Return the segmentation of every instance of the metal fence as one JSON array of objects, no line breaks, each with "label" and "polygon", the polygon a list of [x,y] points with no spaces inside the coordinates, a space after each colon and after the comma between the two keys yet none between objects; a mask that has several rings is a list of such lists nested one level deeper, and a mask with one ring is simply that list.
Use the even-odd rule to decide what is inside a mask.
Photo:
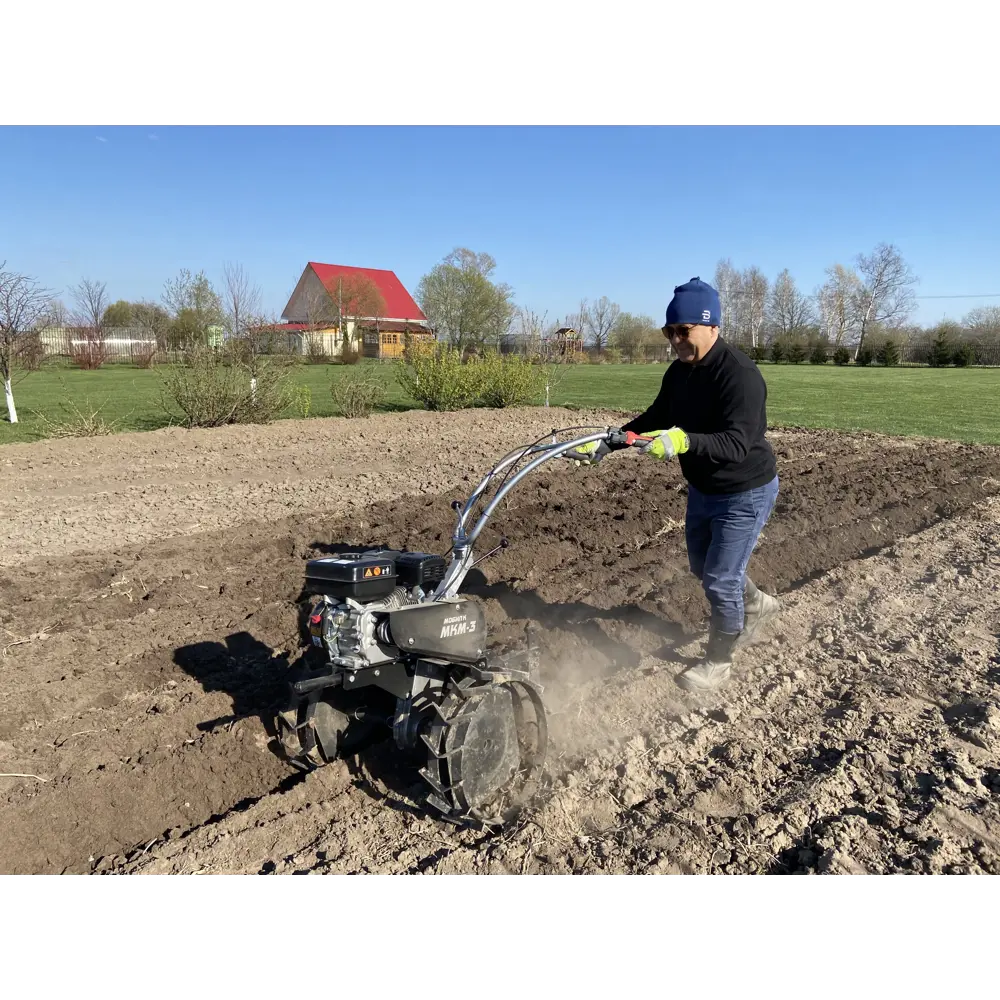
[{"label": "metal fence", "polygon": [[140,328],[108,328],[99,333],[83,328],[46,328],[38,333],[44,355],[72,357],[84,354],[101,356],[104,363],[140,363],[150,355],[161,353],[164,349],[150,331]]},{"label": "metal fence", "polygon": [[[156,338],[150,330],[143,328],[106,328],[98,332],[91,329],[76,327],[54,327],[41,330],[38,336],[45,357],[64,357],[110,364],[158,364],[183,360],[185,351]],[[257,339],[255,346],[260,353],[287,355],[307,355],[307,337],[303,334],[278,331],[267,337]],[[224,337],[220,334],[207,337],[206,346],[219,348],[223,345]]]},{"label": "metal fence", "polygon": [[[44,355],[83,359],[97,355],[102,363],[121,363],[143,365],[183,360],[183,352],[169,347],[145,328],[107,328],[98,335],[86,328],[45,328],[38,335]],[[595,348],[587,347],[567,356],[561,345],[544,341],[527,346],[511,338],[500,345],[502,353],[524,353],[550,363],[573,361],[594,363],[603,360]],[[952,351],[963,348],[969,351],[966,363],[976,366],[1000,367],[1000,342],[969,339],[962,339],[949,344]],[[280,331],[273,334],[268,343],[256,345],[264,353],[299,356],[308,355],[308,335]],[[669,344],[665,342],[640,344],[629,356],[616,352],[624,362],[668,365],[675,357]],[[899,344],[899,365],[926,366],[931,358],[932,341],[929,336]],[[755,357],[752,345],[738,341],[736,346]],[[762,360],[770,360],[769,346],[765,345]],[[807,346],[804,363],[809,363],[809,351]],[[209,346],[221,346],[222,336],[217,343]]]}]

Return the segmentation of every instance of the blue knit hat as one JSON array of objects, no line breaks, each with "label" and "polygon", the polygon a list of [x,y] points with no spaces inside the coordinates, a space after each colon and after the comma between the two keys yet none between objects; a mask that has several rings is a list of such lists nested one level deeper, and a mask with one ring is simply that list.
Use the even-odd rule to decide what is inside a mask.
[{"label": "blue knit hat", "polygon": [[695,277],[685,284],[675,287],[673,297],[666,310],[666,325],[681,324],[721,326],[721,306],[718,292],[708,284]]}]

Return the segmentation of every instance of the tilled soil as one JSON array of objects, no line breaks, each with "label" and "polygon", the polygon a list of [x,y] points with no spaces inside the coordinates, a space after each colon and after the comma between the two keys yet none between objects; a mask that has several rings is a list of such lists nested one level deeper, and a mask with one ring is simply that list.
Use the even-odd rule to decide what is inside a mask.
[{"label": "tilled soil", "polygon": [[551,465],[518,488],[479,543],[483,553],[504,534],[512,544],[486,563],[473,587],[498,639],[517,638],[528,620],[538,624],[553,742],[544,792],[522,821],[498,835],[447,827],[420,810],[416,776],[387,743],[304,777],[275,754],[266,726],[284,695],[284,667],[297,647],[303,561],[341,542],[446,551],[454,521],[449,501],[465,493],[495,457],[556,425],[618,422],[613,414],[536,410],[511,413],[406,414],[203,432],[163,431],[88,442],[49,442],[0,448],[0,534],[0,768],[1,776],[0,872],[591,872],[999,871],[1000,689],[1000,450],[802,431],[774,432],[782,496],[751,565],[757,583],[784,598],[785,612],[757,644],[743,651],[731,687],[705,700],[683,694],[673,677],[699,653],[706,603],[687,568],[683,542],[684,486],[676,467],[621,453],[591,470]]}]

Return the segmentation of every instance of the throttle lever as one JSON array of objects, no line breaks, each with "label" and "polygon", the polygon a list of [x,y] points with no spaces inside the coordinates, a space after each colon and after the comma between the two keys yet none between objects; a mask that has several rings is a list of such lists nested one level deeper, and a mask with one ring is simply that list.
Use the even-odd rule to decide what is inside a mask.
[{"label": "throttle lever", "polygon": [[609,443],[615,445],[623,445],[627,447],[631,447],[643,445],[654,440],[653,436],[642,435],[631,431],[623,432],[620,431],[616,432],[612,431],[608,436]]},{"label": "throttle lever", "polygon": [[654,440],[654,437],[650,436],[637,434],[631,431],[625,432],[625,444],[628,446],[639,446],[637,445],[648,443]]}]

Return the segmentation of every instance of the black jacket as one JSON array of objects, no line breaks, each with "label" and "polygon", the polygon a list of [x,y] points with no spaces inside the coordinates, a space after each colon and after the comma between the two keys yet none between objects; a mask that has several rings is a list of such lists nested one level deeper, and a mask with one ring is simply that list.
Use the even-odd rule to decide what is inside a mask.
[{"label": "black jacket", "polygon": [[689,451],[679,457],[682,472],[691,485],[705,494],[732,494],[765,485],[776,476],[775,456],[766,438],[766,383],[754,362],[742,352],[724,341],[721,335],[704,358],[694,364],[674,360],[665,373],[659,394],[647,410],[623,426],[622,430],[640,433],[679,427],[687,433],[690,443]]}]

